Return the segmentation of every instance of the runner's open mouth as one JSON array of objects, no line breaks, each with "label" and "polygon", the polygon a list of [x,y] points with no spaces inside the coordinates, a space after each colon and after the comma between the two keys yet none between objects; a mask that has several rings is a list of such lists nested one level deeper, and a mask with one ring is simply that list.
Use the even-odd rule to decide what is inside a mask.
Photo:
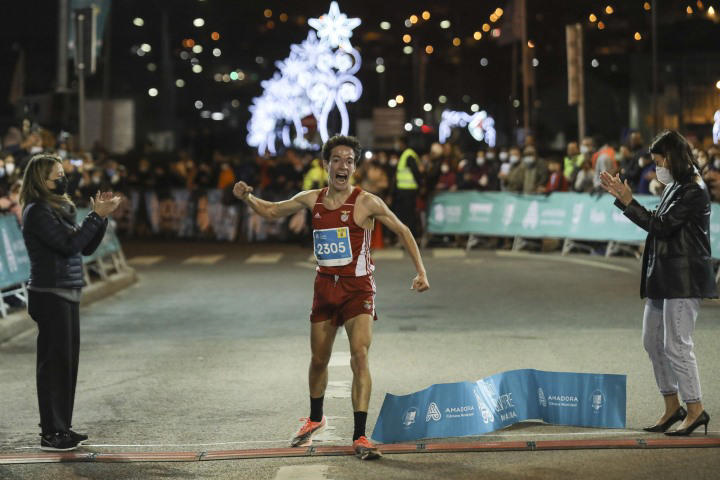
[{"label": "runner's open mouth", "polygon": [[339,173],[336,174],[336,179],[339,181],[347,181],[348,177],[348,175]]}]

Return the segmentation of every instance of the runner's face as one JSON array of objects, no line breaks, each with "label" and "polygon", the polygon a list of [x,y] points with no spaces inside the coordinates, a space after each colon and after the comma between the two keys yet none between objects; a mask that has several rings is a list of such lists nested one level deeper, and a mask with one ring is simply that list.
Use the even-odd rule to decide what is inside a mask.
[{"label": "runner's face", "polygon": [[350,184],[350,179],[355,170],[355,161],[354,150],[348,146],[341,145],[334,147],[331,151],[329,161],[326,162],[326,168],[328,172],[329,183],[334,189],[341,190],[348,188]]}]

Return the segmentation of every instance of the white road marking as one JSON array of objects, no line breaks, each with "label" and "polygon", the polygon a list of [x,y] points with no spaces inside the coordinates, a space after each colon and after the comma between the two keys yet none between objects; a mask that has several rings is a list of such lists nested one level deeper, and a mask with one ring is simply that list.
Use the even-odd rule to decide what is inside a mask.
[{"label": "white road marking", "polygon": [[214,265],[225,257],[225,255],[199,255],[195,256],[191,256],[181,263],[185,264]]},{"label": "white road marking", "polygon": [[336,427],[332,425],[328,422],[326,428],[321,432],[313,437],[313,444],[315,441],[322,442],[342,442],[344,439],[336,435]]},{"label": "white road marking", "polygon": [[351,381],[347,380],[348,381],[329,381],[325,393],[325,398],[350,398],[351,394]]},{"label": "white road marking", "polygon": [[279,262],[283,255],[282,253],[264,253],[260,254],[254,254],[249,257],[244,263],[251,264],[275,264]]},{"label": "white road marking", "polygon": [[329,469],[329,465],[298,465],[296,466],[284,466],[279,468],[275,477],[273,478],[276,480],[324,480],[328,478],[327,476]]},{"label": "white road marking", "polygon": [[484,259],[476,258],[471,258],[469,259],[465,259],[463,262],[463,264],[474,265],[485,263],[485,261]]},{"label": "white road marking", "polygon": [[333,352],[330,359],[329,366],[332,367],[341,367],[350,365],[350,352]]},{"label": "white road marking", "polygon": [[496,250],[496,255],[500,257],[523,258],[571,263],[603,269],[626,273],[635,274],[632,270],[628,268],[616,265],[608,264],[597,261],[575,258],[566,257],[557,255],[547,254],[538,254],[519,252]]},{"label": "white road marking", "polygon": [[298,267],[313,269],[315,269],[317,265],[315,264],[317,263],[305,262],[295,262],[294,265]]},{"label": "white road marking", "polygon": [[137,256],[129,259],[127,261],[129,264],[143,266],[150,266],[155,264],[161,261],[166,257],[162,256]]},{"label": "white road marking", "polygon": [[433,257],[436,258],[446,259],[459,258],[466,258],[467,254],[466,250],[457,248],[444,249],[438,248],[434,248],[436,249],[432,249]]},{"label": "white road marking", "polygon": [[371,255],[372,259],[387,260],[399,260],[404,258],[404,254],[403,250],[393,249],[385,249],[381,250],[374,250]]}]

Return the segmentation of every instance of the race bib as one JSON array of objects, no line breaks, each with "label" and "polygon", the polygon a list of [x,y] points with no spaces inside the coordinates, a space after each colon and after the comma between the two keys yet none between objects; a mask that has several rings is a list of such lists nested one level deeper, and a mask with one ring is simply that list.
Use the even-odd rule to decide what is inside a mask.
[{"label": "race bib", "polygon": [[353,258],[349,235],[349,227],[341,227],[313,231],[314,251],[319,266],[342,266],[351,263]]}]

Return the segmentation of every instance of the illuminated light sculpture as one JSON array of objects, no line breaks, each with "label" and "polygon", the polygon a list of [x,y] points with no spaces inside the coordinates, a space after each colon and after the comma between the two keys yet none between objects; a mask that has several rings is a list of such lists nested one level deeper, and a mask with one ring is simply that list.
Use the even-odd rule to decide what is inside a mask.
[{"label": "illuminated light sculpture", "polygon": [[491,147],[495,147],[496,141],[496,131],[494,127],[494,119],[487,114],[484,110],[474,113],[469,113],[450,110],[446,110],[442,112],[440,124],[438,130],[440,143],[445,143],[451,134],[452,128],[457,127],[467,127],[469,132],[473,138],[479,142],[484,142]]},{"label": "illuminated light sculpture", "polygon": [[257,148],[260,154],[266,153],[275,154],[278,138],[287,147],[294,146],[305,149],[318,147],[306,141],[302,118],[312,115],[317,120],[318,130],[323,141],[329,139],[328,120],[330,113],[337,108],[341,122],[339,133],[346,135],[349,130],[349,118],[346,103],[358,101],[362,93],[362,85],[355,75],[361,67],[361,55],[349,42],[353,29],[360,25],[360,19],[351,19],[340,12],[337,2],[333,1],[328,13],[318,18],[310,18],[307,23],[318,32],[312,30],[301,44],[291,44],[289,57],[275,63],[278,70],[271,79],[260,82],[264,93],[254,99],[250,108],[251,118],[248,124],[248,144]]},{"label": "illuminated light sculpture", "polygon": [[720,144],[720,110],[717,110],[714,115],[713,136],[713,142],[716,144]]}]

